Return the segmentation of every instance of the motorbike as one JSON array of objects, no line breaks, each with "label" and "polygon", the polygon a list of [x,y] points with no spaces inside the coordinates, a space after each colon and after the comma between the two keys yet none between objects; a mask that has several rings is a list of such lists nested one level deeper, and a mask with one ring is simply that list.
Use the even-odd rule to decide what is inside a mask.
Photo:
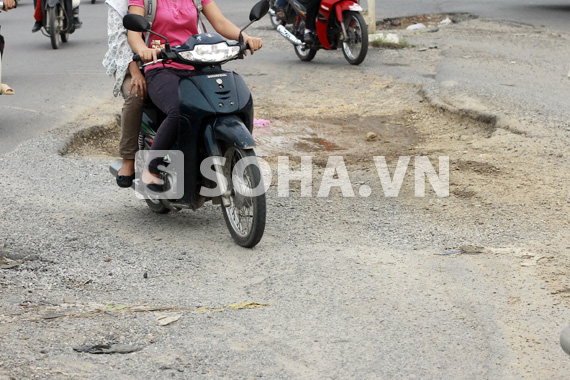
[{"label": "motorbike", "polygon": [[286,21],[281,21],[277,19],[275,6],[276,0],[271,0],[270,18],[279,33],[294,45],[295,53],[301,61],[311,61],[319,49],[331,50],[342,49],[345,58],[351,65],[360,65],[364,60],[368,50],[368,30],[365,20],[360,12],[363,10],[359,4],[359,0],[324,0],[320,2],[318,14],[316,21],[316,37],[312,43],[303,42],[306,18],[306,8],[302,0],[289,0],[285,8]]},{"label": "motorbike", "polygon": [[43,26],[42,33],[46,36],[50,38],[52,48],[57,50],[60,46],[60,42],[67,43],[70,35],[75,31],[74,20],[74,13],[80,4],[80,0],[43,0]]},{"label": "motorbike", "polygon": [[[255,246],[261,239],[265,230],[266,212],[265,191],[254,191],[264,187],[259,164],[254,151],[255,143],[252,136],[253,122],[253,102],[251,94],[243,79],[235,72],[223,70],[222,65],[232,60],[244,58],[244,52],[249,48],[243,42],[242,32],[250,25],[264,16],[269,8],[268,0],[262,0],[251,9],[249,24],[241,30],[239,41],[228,41],[216,33],[203,33],[191,36],[184,44],[171,48],[167,40],[157,60],[173,61],[194,67],[193,74],[179,81],[180,118],[178,139],[175,145],[162,159],[162,165],[158,166],[165,190],[182,189],[174,200],[145,188],[140,178],[133,182],[134,190],[142,193],[149,208],[156,213],[165,213],[187,209],[196,210],[208,201],[220,205],[225,222],[233,238],[238,245],[249,248]],[[143,117],[139,138],[139,153],[149,152],[156,132],[165,115],[148,99],[143,111]],[[124,17],[123,24],[129,30],[154,33],[150,29],[150,23],[142,16],[131,14]],[[138,153],[135,162],[135,171],[137,179],[144,167],[148,167],[148,160]],[[121,160],[115,160],[110,167],[111,175],[116,176],[121,165]]]}]

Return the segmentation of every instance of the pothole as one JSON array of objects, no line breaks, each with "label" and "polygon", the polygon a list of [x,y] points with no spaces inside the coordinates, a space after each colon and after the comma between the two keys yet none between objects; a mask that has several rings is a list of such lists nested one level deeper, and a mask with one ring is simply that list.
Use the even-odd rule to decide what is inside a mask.
[{"label": "pothole", "polygon": [[[349,115],[339,118],[309,118],[301,120],[278,120],[272,121],[269,127],[254,129],[254,136],[258,144],[258,154],[264,156],[312,156],[316,158],[324,158],[331,155],[342,155],[347,163],[357,163],[362,157],[407,155],[421,139],[413,125],[413,119],[418,116],[415,112],[408,111],[386,116],[360,117],[356,115]],[[370,142],[366,137],[367,133],[373,133],[376,137]]]},{"label": "pothole", "polygon": [[442,21],[448,18],[454,23],[466,21],[479,18],[477,16],[467,13],[446,13],[442,14],[428,14],[404,17],[388,18],[376,22],[376,28],[379,30],[394,30],[405,29],[411,25],[422,23],[428,28],[439,26]]},{"label": "pothole", "polygon": [[78,132],[74,134],[64,148],[59,153],[63,155],[80,156],[92,156],[119,157],[118,148],[120,136],[120,115],[116,115],[115,119],[104,125],[96,125]]},{"label": "pothole", "polygon": [[[343,117],[319,118],[309,118],[301,120],[270,120],[270,125],[265,127],[254,127],[253,135],[257,143],[256,153],[261,156],[315,156],[342,155],[348,157],[347,161],[357,162],[359,158],[380,155],[389,157],[409,153],[421,139],[413,126],[418,114],[412,111],[406,111],[386,116],[362,117],[355,115],[348,115]],[[120,137],[120,121],[118,116],[114,121],[106,125],[92,127],[75,134],[61,153],[65,155],[91,157],[118,157],[118,145]],[[366,136],[370,131],[378,137],[371,141],[367,141]]]}]

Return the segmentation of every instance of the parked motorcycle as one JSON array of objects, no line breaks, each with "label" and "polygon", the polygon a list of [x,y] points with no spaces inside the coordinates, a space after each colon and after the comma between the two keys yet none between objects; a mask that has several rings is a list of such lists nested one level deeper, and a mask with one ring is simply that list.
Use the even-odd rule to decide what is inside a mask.
[{"label": "parked motorcycle", "polygon": [[[203,33],[189,37],[185,44],[170,48],[168,41],[158,56],[159,60],[169,60],[195,67],[192,75],[179,81],[180,109],[179,137],[174,147],[162,161],[160,177],[164,183],[164,191],[175,189],[182,183],[182,193],[178,199],[165,199],[147,190],[145,196],[148,207],[156,213],[166,213],[183,209],[197,209],[208,201],[222,206],[223,217],[234,240],[242,247],[253,247],[259,242],[265,229],[266,207],[264,191],[254,191],[264,187],[258,162],[254,151],[255,143],[252,136],[253,122],[253,102],[251,94],[243,79],[235,72],[222,70],[223,63],[242,58],[247,47],[240,32],[240,41],[227,41],[217,33]],[[165,115],[149,101],[144,110],[139,140],[140,150],[150,151],[156,132]],[[152,33],[149,22],[142,16],[130,14],[124,17],[124,26],[129,30]],[[250,14],[250,22],[242,31],[267,13],[269,6],[267,0],[262,0],[253,7]],[[121,165],[121,159],[111,163],[110,171],[115,177]],[[136,172],[140,173],[147,163],[135,160]],[[182,167],[176,165],[177,152],[183,152]],[[141,181],[135,180],[133,187],[140,189]]]},{"label": "parked motorcycle", "polygon": [[317,38],[311,43],[303,42],[306,18],[306,8],[301,0],[289,0],[285,8],[286,20],[281,22],[277,19],[275,9],[276,0],[271,0],[273,7],[270,12],[271,21],[279,33],[294,45],[295,52],[301,61],[311,61],[319,49],[334,50],[341,48],[346,59],[351,65],[358,65],[364,61],[368,48],[368,29],[361,12],[363,10],[359,4],[359,0],[321,0],[316,21],[316,32]]},{"label": "parked motorcycle", "polygon": [[66,43],[69,39],[69,35],[75,31],[74,18],[74,11],[80,4],[80,0],[42,0],[44,9],[43,12],[43,26],[42,33],[50,38],[52,48],[57,50],[60,46],[60,42]]}]

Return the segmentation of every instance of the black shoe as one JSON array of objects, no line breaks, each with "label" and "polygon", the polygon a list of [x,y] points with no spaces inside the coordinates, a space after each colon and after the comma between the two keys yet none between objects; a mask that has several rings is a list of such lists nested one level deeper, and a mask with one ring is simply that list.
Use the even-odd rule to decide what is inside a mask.
[{"label": "black shoe", "polygon": [[32,33],[35,33],[39,31],[43,26],[42,22],[40,21],[35,21],[35,22],[32,29]]},{"label": "black shoe", "polygon": [[145,184],[148,190],[149,190],[156,193],[161,193],[165,191],[165,187],[164,185],[156,184]]},{"label": "black shoe", "polygon": [[307,44],[311,44],[315,41],[314,40],[313,32],[306,32],[304,35],[304,42]]},{"label": "black shoe", "polygon": [[129,176],[117,175],[116,180],[118,186],[122,188],[127,188],[131,187],[135,178],[135,174],[133,174]]},{"label": "black shoe", "polygon": [[74,19],[73,23],[74,29],[80,29],[82,27],[82,23],[79,19],[78,17],[74,17]]}]

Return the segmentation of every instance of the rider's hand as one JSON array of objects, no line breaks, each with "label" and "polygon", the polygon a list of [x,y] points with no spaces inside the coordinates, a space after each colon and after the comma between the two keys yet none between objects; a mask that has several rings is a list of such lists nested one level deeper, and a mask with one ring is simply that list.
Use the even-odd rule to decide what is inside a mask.
[{"label": "rider's hand", "polygon": [[262,40],[259,38],[249,36],[244,33],[243,35],[244,41],[245,44],[249,46],[249,50],[250,50],[252,54],[257,50],[259,50],[262,46]]},{"label": "rider's hand", "polygon": [[4,0],[4,6],[3,10],[5,11],[9,11],[7,10],[11,9],[15,8],[15,0]]},{"label": "rider's hand", "polygon": [[147,96],[147,84],[145,79],[143,75],[139,72],[137,73],[133,73],[131,74],[132,78],[129,89],[129,95],[134,89],[135,96],[138,97],[140,96],[144,100]]},{"label": "rider's hand", "polygon": [[157,58],[157,53],[161,50],[159,49],[149,48],[145,48],[136,53],[141,57],[141,59],[144,63],[155,62],[156,64]]}]

